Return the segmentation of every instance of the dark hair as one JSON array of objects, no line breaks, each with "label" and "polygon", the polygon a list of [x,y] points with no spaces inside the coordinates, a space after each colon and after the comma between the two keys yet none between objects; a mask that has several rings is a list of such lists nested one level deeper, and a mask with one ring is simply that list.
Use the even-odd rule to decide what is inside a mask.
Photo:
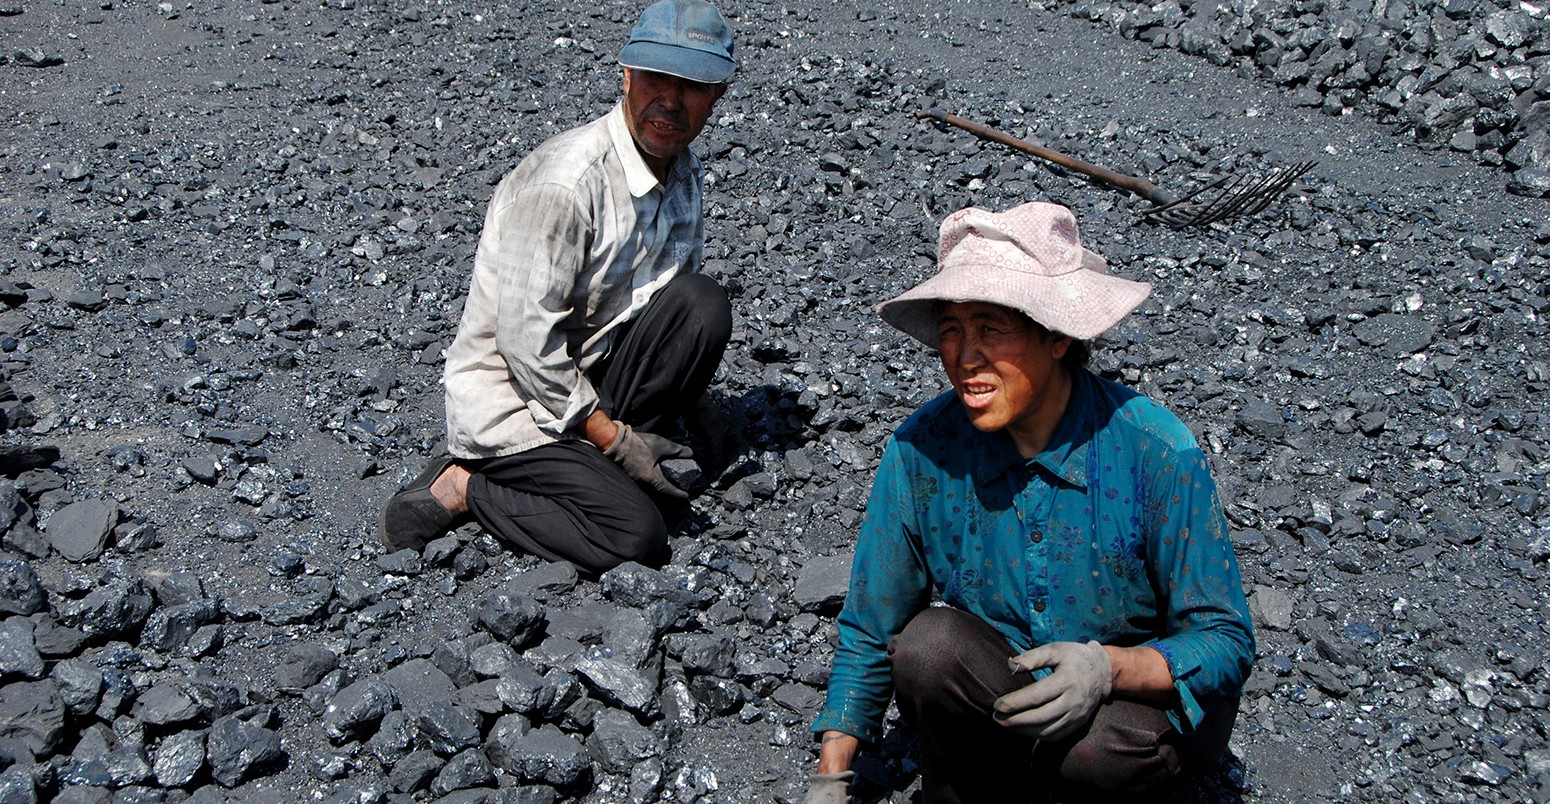
[{"label": "dark hair", "polygon": [[1084,368],[1089,363],[1092,353],[1092,346],[1091,341],[1072,338],[1071,343],[1061,361],[1068,371],[1074,372],[1078,369]]},{"label": "dark hair", "polygon": [[[1073,373],[1087,365],[1092,353],[1091,342],[1072,337],[1069,346],[1060,361],[1067,371]],[[1018,312],[1032,327],[1057,339],[1064,337],[1069,337],[1055,330],[1051,330],[1028,317]]]}]

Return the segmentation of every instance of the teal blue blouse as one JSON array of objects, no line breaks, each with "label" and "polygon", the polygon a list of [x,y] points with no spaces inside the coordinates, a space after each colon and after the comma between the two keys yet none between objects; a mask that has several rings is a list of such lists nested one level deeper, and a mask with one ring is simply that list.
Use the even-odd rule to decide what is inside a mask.
[{"label": "teal blue blouse", "polygon": [[995,627],[1018,653],[1051,641],[1092,641],[1121,646],[1149,645],[1164,655],[1180,699],[1169,718],[1182,733],[1191,732],[1213,705],[1239,695],[1255,656],[1252,626],[1224,514],[1205,457],[1187,428],[1159,404],[1117,384],[1079,370],[1065,414],[1045,450],[1032,459],[1022,458],[1006,433],[975,430],[950,390],[924,406],[899,428],[884,451],[862,524],[847,599],[838,620],[839,640],[825,705],[812,730],[836,730],[870,741],[878,740],[893,687],[885,654],[887,643],[936,595],[948,605],[976,615]]}]

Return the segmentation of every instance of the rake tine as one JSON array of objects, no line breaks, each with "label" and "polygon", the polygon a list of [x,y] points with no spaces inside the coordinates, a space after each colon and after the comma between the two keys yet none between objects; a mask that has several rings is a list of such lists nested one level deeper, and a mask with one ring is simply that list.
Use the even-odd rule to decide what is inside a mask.
[{"label": "rake tine", "polygon": [[1254,214],[1264,209],[1277,197],[1286,191],[1300,178],[1315,166],[1315,162],[1310,161],[1294,165],[1288,169],[1281,179],[1277,181],[1271,191],[1267,193],[1258,205],[1247,211],[1247,214]]},{"label": "rake tine", "polygon": [[1269,177],[1252,181],[1244,180],[1237,182],[1233,191],[1226,193],[1204,211],[1201,217],[1202,221],[1198,225],[1204,225],[1233,217],[1239,214],[1244,207],[1257,201],[1257,195],[1265,190],[1277,177],[1273,172]]},{"label": "rake tine", "polygon": [[[1249,181],[1243,178],[1224,177],[1203,187],[1178,201],[1144,213],[1172,227],[1202,226],[1246,214],[1256,214],[1264,209],[1317,163],[1303,162],[1284,169],[1279,169],[1260,179]],[[1197,205],[1190,202],[1204,193],[1213,190],[1221,190],[1210,202]]]},{"label": "rake tine", "polygon": [[1259,181],[1252,181],[1240,176],[1226,186],[1221,193],[1191,216],[1193,225],[1202,226],[1232,216],[1239,207],[1241,199],[1258,189]]},{"label": "rake tine", "polygon": [[1206,192],[1218,189],[1232,181],[1232,176],[1225,176],[1209,184],[1203,186],[1191,193],[1167,204],[1156,207],[1143,213],[1144,217],[1152,217],[1172,227],[1181,228],[1190,225],[1192,205],[1192,200]]},{"label": "rake tine", "polygon": [[1313,164],[1303,163],[1289,168],[1275,171],[1235,199],[1230,210],[1224,210],[1211,220],[1215,221],[1244,214],[1252,214],[1262,210],[1270,204]]},{"label": "rake tine", "polygon": [[1160,211],[1149,211],[1142,214],[1173,228],[1184,228],[1193,224],[1187,207],[1181,208],[1170,205],[1170,208],[1165,208]]}]

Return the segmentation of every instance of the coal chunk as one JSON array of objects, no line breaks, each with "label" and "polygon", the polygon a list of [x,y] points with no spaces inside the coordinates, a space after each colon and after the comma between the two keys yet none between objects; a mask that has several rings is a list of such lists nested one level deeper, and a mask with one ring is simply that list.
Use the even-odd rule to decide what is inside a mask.
[{"label": "coal chunk", "polygon": [[1276,442],[1284,435],[1286,428],[1285,418],[1280,407],[1262,398],[1251,397],[1244,400],[1242,407],[1235,417],[1234,422],[1238,428],[1248,436],[1264,442]]},{"label": "coal chunk", "polygon": [[392,767],[410,753],[416,737],[413,724],[408,715],[401,710],[393,710],[382,718],[375,732],[366,743],[370,751],[384,767]]},{"label": "coal chunk", "polygon": [[155,726],[164,726],[187,723],[201,716],[202,710],[192,697],[174,685],[168,684],[156,684],[139,696],[135,704],[134,711],[136,717],[147,724]]},{"label": "coal chunk", "polygon": [[395,762],[388,776],[388,782],[396,792],[411,793],[428,788],[431,782],[444,765],[444,760],[433,751],[414,751]]},{"label": "coal chunk", "polygon": [[480,604],[477,617],[479,625],[499,640],[518,646],[528,645],[541,635],[547,622],[547,614],[541,606],[526,595],[505,590],[494,592],[486,596]]},{"label": "coal chunk", "polygon": [[479,715],[445,700],[430,701],[419,709],[416,720],[419,734],[429,747],[439,755],[448,756],[480,745]]},{"label": "coal chunk", "polygon": [[1256,621],[1265,628],[1282,631],[1290,629],[1296,612],[1294,601],[1286,591],[1272,587],[1260,586],[1255,588],[1250,601],[1250,607]]},{"label": "coal chunk", "polygon": [[248,426],[233,428],[218,428],[207,430],[204,435],[208,440],[221,444],[227,444],[247,446],[258,446],[269,434],[268,428],[260,426]]},{"label": "coal chunk", "polygon": [[446,797],[458,791],[494,785],[497,780],[495,769],[487,757],[481,751],[469,749],[451,757],[430,784],[431,795]]},{"label": "coal chunk", "polygon": [[613,655],[604,649],[592,649],[576,664],[576,671],[591,688],[610,701],[640,715],[648,717],[657,715],[660,711],[660,701],[658,693],[658,680],[655,675]]},{"label": "coal chunk", "polygon": [[54,681],[46,679],[34,682],[28,681],[15,682],[0,688],[0,741],[13,741],[32,753],[33,757],[43,757],[53,753],[64,738],[67,709]]},{"label": "coal chunk", "polygon": [[24,67],[41,68],[55,67],[64,64],[63,57],[36,47],[27,47],[16,50],[13,55],[13,59],[16,64]]},{"label": "coal chunk", "polygon": [[[27,519],[31,516],[31,510],[17,489],[15,483],[8,480],[0,480],[0,535],[10,530],[14,525]],[[5,421],[0,417],[0,425]]]},{"label": "coal chunk", "polygon": [[645,608],[658,601],[689,603],[691,597],[686,589],[662,571],[649,568],[634,562],[628,562],[608,571],[601,576],[599,583],[603,591],[610,599],[622,604],[637,608]]},{"label": "coal chunk", "polygon": [[54,513],[47,521],[46,530],[51,546],[68,560],[77,563],[96,559],[104,552],[109,536],[118,517],[118,507],[113,503],[102,500],[85,500],[71,504]]},{"label": "coal chunk", "polygon": [[201,731],[180,731],[163,738],[156,748],[152,761],[152,773],[161,786],[169,788],[183,787],[191,782],[205,766],[206,752],[205,734]]},{"label": "coal chunk", "polygon": [[152,596],[143,580],[114,578],[90,592],[82,599],[64,608],[65,620],[79,627],[87,636],[102,638],[127,637],[137,632],[146,621],[155,605]]},{"label": "coal chunk", "polygon": [[393,688],[396,698],[404,710],[412,715],[418,714],[433,704],[444,704],[451,701],[456,691],[456,685],[448,675],[428,659],[411,659],[383,673],[381,678]]},{"label": "coal chunk", "polygon": [[794,596],[798,607],[804,611],[817,611],[836,607],[842,603],[848,591],[853,551],[833,555],[813,557],[803,566],[795,587]]},{"label": "coal chunk", "polygon": [[590,772],[591,762],[584,745],[553,726],[547,725],[521,735],[505,735],[491,757],[504,770],[525,782],[537,782],[562,787],[576,783]]},{"label": "coal chunk", "polygon": [[1436,336],[1436,328],[1433,323],[1415,315],[1382,314],[1360,322],[1354,329],[1354,334],[1363,344],[1382,348],[1394,354],[1404,356],[1423,351],[1432,344]]},{"label": "coal chunk", "polygon": [[141,645],[166,654],[184,652],[202,627],[218,621],[219,612],[213,600],[201,600],[161,608],[153,611],[147,618],[141,633]]},{"label": "coal chunk", "polygon": [[231,715],[215,720],[206,736],[206,750],[211,776],[224,787],[233,787],[253,776],[269,772],[284,764],[287,758],[277,733],[263,725],[263,712],[255,712],[247,716]]},{"label": "coal chunk", "polygon": [[273,625],[292,625],[316,622],[325,616],[329,601],[334,597],[334,584],[329,578],[309,576],[293,581],[293,593],[284,600],[262,608],[261,615],[264,622]]},{"label": "coal chunk", "polygon": [[674,634],[668,641],[669,650],[677,656],[686,673],[702,675],[706,674],[721,677],[730,677],[733,670],[734,642],[727,634]]},{"label": "coal chunk", "polygon": [[319,682],[328,673],[338,666],[339,656],[324,646],[308,643],[299,643],[286,646],[280,650],[273,676],[276,687],[283,691],[298,692]]},{"label": "coal chunk", "polygon": [[27,768],[18,764],[7,768],[4,772],[0,772],[0,800],[22,804],[32,804],[40,800],[36,782]]},{"label": "coal chunk", "polygon": [[1506,188],[1509,193],[1530,198],[1550,198],[1550,166],[1544,169],[1536,168],[1523,168],[1516,171],[1512,174]]},{"label": "coal chunk", "polygon": [[617,774],[626,774],[646,759],[660,756],[663,749],[661,742],[651,730],[644,727],[632,716],[618,710],[606,710],[593,719],[593,730],[587,741],[589,754],[605,772]]},{"label": "coal chunk", "polygon": [[399,704],[393,687],[380,678],[372,676],[346,686],[330,699],[323,717],[324,732],[337,743],[356,737],[373,727]]},{"label": "coal chunk", "polygon": [[17,558],[0,558],[0,613],[22,615],[30,615],[47,609],[47,597],[37,575],[28,561]]},{"label": "coal chunk", "polygon": [[504,705],[515,712],[527,715],[541,715],[551,709],[556,699],[556,688],[543,676],[534,669],[521,662],[514,662],[503,670],[495,685],[495,692]]},{"label": "coal chunk", "polygon": [[56,663],[50,672],[50,677],[56,682],[59,695],[71,713],[78,716],[92,713],[98,708],[105,685],[104,673],[95,664],[84,659],[73,658]]},{"label": "coal chunk", "polygon": [[23,617],[10,617],[0,623],[0,676],[11,677],[19,676],[29,679],[38,679],[44,675],[46,668],[43,657],[39,654],[34,638],[34,623]]}]

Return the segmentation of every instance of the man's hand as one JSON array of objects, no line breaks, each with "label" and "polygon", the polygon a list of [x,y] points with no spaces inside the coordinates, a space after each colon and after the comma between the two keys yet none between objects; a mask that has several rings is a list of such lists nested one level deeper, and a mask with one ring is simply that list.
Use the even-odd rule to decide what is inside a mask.
[{"label": "man's hand", "polygon": [[619,433],[603,453],[617,463],[629,477],[638,483],[662,495],[682,500],[688,500],[688,494],[670,483],[663,474],[659,465],[664,459],[692,457],[692,451],[687,447],[650,433],[638,433],[626,424],[615,422]]},{"label": "man's hand", "polygon": [[1053,668],[1053,672],[1044,678],[1001,697],[994,704],[994,718],[1003,725],[1038,739],[1056,741],[1068,736],[1089,722],[1100,704],[1113,690],[1113,670],[1106,649],[1095,640],[1087,643],[1057,642],[1043,645],[1008,660],[1011,671]]},{"label": "man's hand", "polygon": [[823,774],[815,774],[810,778],[808,790],[803,800],[803,804],[846,804],[850,803],[849,784],[855,773],[849,770],[840,772]]}]

